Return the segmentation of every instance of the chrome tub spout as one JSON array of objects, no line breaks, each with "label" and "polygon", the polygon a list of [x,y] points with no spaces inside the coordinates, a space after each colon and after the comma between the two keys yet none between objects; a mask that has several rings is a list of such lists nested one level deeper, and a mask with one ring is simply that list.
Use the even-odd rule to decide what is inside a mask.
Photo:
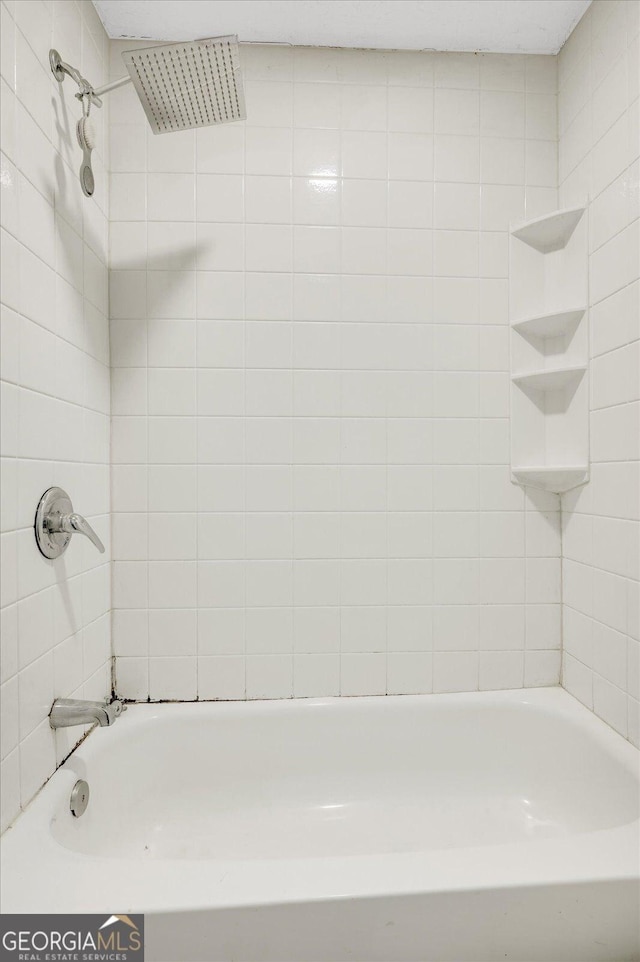
[{"label": "chrome tub spout", "polygon": [[51,727],[55,729],[80,725],[97,724],[103,727],[112,725],[126,708],[122,702],[116,699],[110,703],[75,699],[56,699],[53,704],[49,717]]}]

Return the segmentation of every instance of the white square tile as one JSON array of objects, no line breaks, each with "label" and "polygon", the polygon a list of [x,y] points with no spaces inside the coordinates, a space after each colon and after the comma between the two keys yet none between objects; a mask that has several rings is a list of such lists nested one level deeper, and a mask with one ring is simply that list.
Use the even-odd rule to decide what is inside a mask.
[{"label": "white square tile", "polygon": [[[434,139],[431,134],[411,132],[399,132],[391,131],[388,136],[388,173],[390,180],[431,181],[433,177],[434,165]],[[382,172],[371,176],[386,176],[381,165],[376,169]],[[351,167],[352,173],[348,176],[357,176],[355,163]]]},{"label": "white square tile", "polygon": [[479,610],[477,606],[469,604],[460,605],[436,605],[433,609],[433,651],[476,651],[478,647],[479,617]]},{"label": "white square tile", "polygon": [[294,557],[301,559],[335,558],[339,555],[340,549],[339,531],[339,514],[324,512],[296,512],[293,519],[294,545]]},{"label": "white square tile", "polygon": [[245,604],[245,574],[244,565],[239,562],[199,562],[197,574],[197,591],[198,605],[205,608],[236,608]]},{"label": "white square tile", "polygon": [[239,222],[243,220],[244,206],[243,178],[236,174],[222,175],[200,174],[196,178],[196,217],[197,221],[222,222]]},{"label": "white square tile", "polygon": [[164,465],[150,465],[148,475],[149,511],[194,511],[196,507],[196,468],[192,465]]},{"label": "white square tile", "polygon": [[196,132],[192,130],[177,131],[170,137],[156,136],[147,130],[147,167],[150,172],[192,173],[195,168],[195,154]]},{"label": "white square tile", "polygon": [[340,691],[340,660],[338,654],[299,654],[294,657],[294,689],[293,693],[295,697],[321,697],[338,695]]},{"label": "white square tile", "polygon": [[196,562],[183,560],[178,562],[158,561],[151,561],[148,566],[149,578],[149,608],[190,608],[195,606],[197,597],[196,572]]},{"label": "white square tile", "polygon": [[[480,128],[482,136],[495,137],[523,137],[525,130],[525,97],[523,93],[512,91],[480,91]],[[529,95],[534,98],[542,95]]]},{"label": "white square tile", "polygon": [[293,691],[293,658],[289,655],[249,655],[246,659],[246,697],[250,699],[258,699],[285,698],[292,697]]},{"label": "white square tile", "polygon": [[444,52],[434,54],[434,83],[436,87],[468,89],[477,89],[480,83],[480,57],[476,54]]},{"label": "white square tile", "polygon": [[166,609],[161,611],[150,611],[148,627],[149,635],[149,654],[151,658],[176,655],[184,656],[196,654],[196,611],[185,609]]},{"label": "white square tile", "polygon": [[149,659],[149,696],[151,700],[194,700],[197,693],[197,664],[195,658],[179,657],[154,657]]},{"label": "white square tile", "polygon": [[293,602],[293,574],[291,561],[287,560],[277,561],[249,561],[245,563],[246,577],[246,602],[248,606],[265,607],[273,607],[290,606]]},{"label": "white square tile", "polygon": [[471,134],[478,133],[480,118],[480,104],[479,95],[476,90],[452,89],[436,89],[434,99],[434,123],[436,134]]},{"label": "white square tile", "polygon": [[293,648],[293,610],[289,607],[267,608],[252,607],[246,610],[246,654],[271,654],[290,653]]},{"label": "white square tile", "polygon": [[341,88],[337,85],[326,83],[307,83],[298,81],[294,85],[293,100],[294,98],[293,114],[295,126],[307,128],[340,128],[340,96]]},{"label": "white square tile", "polygon": [[307,653],[321,653],[338,652],[340,645],[340,610],[336,607],[313,606],[305,607],[296,606],[294,610],[294,648],[296,652]]},{"label": "white square tile", "polygon": [[[243,371],[235,370],[199,370],[197,376],[197,414],[209,417],[218,417],[235,416],[243,414],[245,409],[245,376]],[[183,372],[191,377],[193,372]]]},{"label": "white square tile", "polygon": [[198,656],[217,655],[244,655],[245,639],[245,608],[206,608],[200,607],[197,614]]},{"label": "white square tile", "polygon": [[343,560],[340,565],[340,592],[341,602],[345,605],[369,605],[384,604],[387,596],[387,566],[384,560]]},{"label": "white square tile", "polygon": [[479,683],[478,654],[474,652],[435,652],[433,656],[433,692],[473,691],[478,689]]},{"label": "white square tile", "polygon": [[519,688],[523,686],[524,655],[521,651],[497,652],[481,652],[479,658],[479,684],[480,690],[496,690],[514,688]]},{"label": "white square tile", "polygon": [[329,416],[338,416],[340,407],[340,382],[338,372],[328,371],[297,371],[293,380],[293,410],[295,415],[304,417]]},{"label": "white square tile", "polygon": [[117,657],[124,656],[146,658],[148,654],[148,612],[144,610],[122,610],[111,611],[114,653]]},{"label": "white square tile", "polygon": [[244,177],[244,194],[245,216],[247,223],[267,223],[271,224],[292,223],[292,182],[289,177],[279,176],[265,176],[258,175]]},{"label": "white square tile", "polygon": [[480,143],[478,137],[474,137],[467,134],[441,134],[435,138],[434,149],[434,179],[439,182],[455,182],[478,183],[480,179]]},{"label": "white square tile", "polygon": [[387,552],[387,534],[386,517],[384,513],[352,512],[354,513],[343,513],[341,517],[340,532],[341,555],[345,558],[378,558],[385,557]]},{"label": "white square tile", "polygon": [[511,138],[483,137],[481,141],[481,179],[483,184],[502,184],[517,185],[522,184],[525,178],[525,141]]},{"label": "white square tile", "polygon": [[247,107],[248,123],[254,126],[267,128],[280,127],[289,127],[292,121],[293,99],[293,93],[292,84],[287,82],[268,82],[261,78],[260,80],[247,80],[245,84],[245,95]]},{"label": "white square tile", "polygon": [[437,183],[435,187],[434,220],[435,229],[454,230],[475,230],[479,227],[480,205],[480,191],[478,186],[470,184],[459,184]]},{"label": "white square tile", "polygon": [[375,228],[358,228],[344,227],[342,233],[342,268],[345,273],[363,274],[372,273],[383,273],[386,267],[387,235],[383,229]]},{"label": "white square tile", "polygon": [[345,226],[364,227],[382,227],[386,225],[387,217],[387,187],[384,180],[344,179],[342,183],[342,222]]},{"label": "white square tile", "polygon": [[[321,417],[315,418],[296,417],[292,422],[293,430],[293,449],[289,451],[289,461],[292,457],[295,464],[314,463],[337,463],[340,458],[340,421],[336,418]],[[273,460],[266,451],[264,460]]]},{"label": "white square tile", "polygon": [[245,264],[245,232],[241,224],[221,224],[199,223],[197,227],[197,267],[199,271],[241,271]]},{"label": "white square tile", "polygon": [[251,463],[279,464],[289,464],[293,456],[294,442],[292,424],[290,418],[270,418],[248,418],[245,423],[245,447],[246,457]]},{"label": "white square tile", "polygon": [[195,179],[192,174],[176,173],[149,173],[147,179],[147,213],[149,220],[180,221],[193,221],[195,216]]},{"label": "white square tile", "polygon": [[432,270],[432,235],[430,230],[415,230],[398,228],[387,230],[387,269],[390,274],[396,274],[429,275]]},{"label": "white square tile", "polygon": [[341,126],[343,130],[374,131],[384,131],[387,127],[387,90],[384,86],[362,85],[353,84],[341,86]]},{"label": "white square tile", "polygon": [[387,694],[418,694],[431,692],[433,683],[432,674],[432,656],[430,652],[394,652],[388,654],[387,667]]},{"label": "white square tile", "polygon": [[534,651],[525,653],[524,681],[525,687],[545,687],[558,685],[560,680],[561,660],[559,651]]},{"label": "white square tile", "polygon": [[189,369],[154,368],[149,370],[147,379],[148,383],[149,414],[156,416],[181,416],[196,415],[196,379],[195,372]]},{"label": "white square tile", "polygon": [[263,271],[286,272],[292,269],[292,248],[293,236],[291,228],[287,226],[266,224],[245,226],[245,266],[248,271]]},{"label": "white square tile", "polygon": [[342,133],[341,146],[342,176],[346,178],[352,177],[378,179],[387,177],[387,138],[385,133],[371,131],[346,131]]},{"label": "white square tile", "polygon": [[424,87],[394,86],[389,88],[388,95],[388,104],[389,116],[388,129],[394,131],[402,131],[422,133],[433,131],[433,102],[434,96],[431,89]]},{"label": "white square tile", "polygon": [[196,556],[196,515],[181,513],[172,514],[168,513],[156,514],[150,514],[148,520],[148,550],[150,559],[161,561],[193,560]]},{"label": "white square tile", "polygon": [[332,560],[309,558],[295,560],[293,567],[293,599],[296,606],[308,607],[321,606],[335,607],[338,603],[340,596],[340,575],[339,562]]},{"label": "white square tile", "polygon": [[293,230],[293,265],[295,270],[305,273],[338,273],[340,263],[340,232],[337,228],[325,227],[298,226]]},{"label": "white square tile", "polygon": [[198,700],[230,700],[243,699],[245,695],[245,661],[243,657],[228,655],[206,656],[198,658],[197,675]]},{"label": "white square tile", "polygon": [[291,513],[282,513],[270,512],[268,513],[253,513],[246,515],[246,554],[248,558],[269,560],[278,558],[291,559],[293,530]]},{"label": "white square tile", "polygon": [[341,684],[340,693],[345,696],[352,695],[367,695],[384,694],[386,690],[386,656],[382,654],[361,653],[363,654],[343,654],[340,661],[341,671]]},{"label": "white square tile", "polygon": [[387,595],[389,603],[393,605],[411,604],[418,605],[425,605],[430,603],[433,597],[432,582],[432,574],[433,570],[431,561],[423,559],[390,559],[388,563],[388,572]]},{"label": "white square tile", "polygon": [[340,135],[338,130],[302,129],[296,129],[293,135],[293,175],[316,178],[334,178],[340,175]]},{"label": "white square tile", "polygon": [[430,557],[433,549],[433,520],[430,512],[399,512],[389,515],[387,522],[388,546],[388,554],[390,558],[419,558]]},{"label": "white square tile", "polygon": [[480,582],[480,599],[482,604],[519,604],[525,600],[525,591],[529,600],[535,600],[529,597],[529,581],[525,574],[525,560],[515,558],[501,559],[482,559],[479,564]]},{"label": "white square tile", "polygon": [[196,170],[201,173],[242,174],[244,167],[244,153],[245,129],[243,125],[230,124],[201,128],[196,131]]},{"label": "white square tile", "polygon": [[[334,275],[295,274],[293,278],[293,310],[296,318],[301,321],[333,321],[338,320],[340,313],[340,300],[341,286],[340,279]],[[282,308],[279,313],[282,317]]]},{"label": "white square tile", "polygon": [[317,226],[324,226],[338,225],[340,218],[340,190],[338,178],[330,177],[313,177],[307,178],[299,177],[293,178],[293,219],[295,224],[307,224]]},{"label": "white square tile", "polygon": [[433,212],[433,191],[430,183],[412,182],[393,182],[389,183],[388,209],[389,213],[389,226],[404,228],[427,228],[432,226]]},{"label": "white square tile", "polygon": [[245,159],[245,170],[246,174],[269,175],[290,175],[292,171],[292,131],[282,128],[247,128],[246,132]]}]

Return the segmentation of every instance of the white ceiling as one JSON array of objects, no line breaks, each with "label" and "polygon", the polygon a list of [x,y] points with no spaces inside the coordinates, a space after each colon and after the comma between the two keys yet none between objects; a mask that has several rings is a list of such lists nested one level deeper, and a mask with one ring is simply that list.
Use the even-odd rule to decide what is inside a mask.
[{"label": "white ceiling", "polygon": [[392,49],[423,49],[550,54],[556,54],[589,5],[590,0],[93,0],[110,38],[131,37],[165,41],[193,39],[237,33],[241,42]]}]

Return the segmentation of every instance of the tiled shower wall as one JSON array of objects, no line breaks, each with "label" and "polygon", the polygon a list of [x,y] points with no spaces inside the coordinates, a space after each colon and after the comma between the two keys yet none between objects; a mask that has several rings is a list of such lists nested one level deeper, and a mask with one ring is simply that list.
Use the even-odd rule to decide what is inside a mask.
[{"label": "tiled shower wall", "polygon": [[596,0],[581,21],[559,56],[559,145],[560,199],[562,204],[580,203],[590,195],[591,405],[591,484],[563,497],[564,613],[564,686],[634,744],[640,744],[640,286],[639,160],[640,150],[639,52],[640,4],[637,0]]},{"label": "tiled shower wall", "polygon": [[[457,691],[558,683],[560,664],[559,499],[525,492],[509,480],[507,257],[508,222],[556,208],[556,58],[244,47],[242,51],[249,119],[246,124],[153,137],[132,89],[111,95],[111,270],[114,637],[119,695],[136,699],[242,698]],[[121,43],[113,43],[112,77],[122,76]]]},{"label": "tiled shower wall", "polygon": [[98,148],[94,155],[98,188],[91,202],[82,197],[77,176],[79,161],[74,125],[79,108],[71,80],[59,87],[48,67],[48,50],[53,45],[97,85],[106,77],[108,41],[91,3],[32,1],[0,4],[2,44],[2,169],[0,182],[2,215],[2,376],[1,693],[1,828],[5,827],[29,801],[77,740],[78,731],[53,733],[47,718],[54,697],[104,698],[110,691],[110,587],[109,554],[101,555],[84,539],[76,536],[62,559],[49,563],[38,553],[33,533],[34,510],[43,491],[56,483],[68,490],[78,511],[88,516],[105,543],[109,544],[109,355],[107,305],[107,185],[103,150],[107,125],[97,111]]}]

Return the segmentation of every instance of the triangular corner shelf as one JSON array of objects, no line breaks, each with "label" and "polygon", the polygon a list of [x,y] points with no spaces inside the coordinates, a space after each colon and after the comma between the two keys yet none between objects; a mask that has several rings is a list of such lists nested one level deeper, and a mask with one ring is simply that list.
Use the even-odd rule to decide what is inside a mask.
[{"label": "triangular corner shelf", "polygon": [[579,207],[563,209],[515,226],[511,230],[512,235],[542,253],[549,253],[564,248],[584,213],[585,207]]},{"label": "triangular corner shelf", "polygon": [[529,486],[559,494],[566,492],[585,483],[588,479],[588,465],[558,466],[546,466],[512,466],[512,474],[515,481],[524,486]]},{"label": "triangular corner shelf", "polygon": [[533,336],[544,339],[562,336],[570,332],[573,326],[579,322],[585,313],[586,306],[574,309],[534,316],[512,322],[512,328],[520,334],[527,336]]},{"label": "triangular corner shelf", "polygon": [[535,371],[512,376],[513,383],[522,388],[532,389],[545,392],[563,389],[573,382],[581,378],[586,371],[586,365],[575,366]]}]

